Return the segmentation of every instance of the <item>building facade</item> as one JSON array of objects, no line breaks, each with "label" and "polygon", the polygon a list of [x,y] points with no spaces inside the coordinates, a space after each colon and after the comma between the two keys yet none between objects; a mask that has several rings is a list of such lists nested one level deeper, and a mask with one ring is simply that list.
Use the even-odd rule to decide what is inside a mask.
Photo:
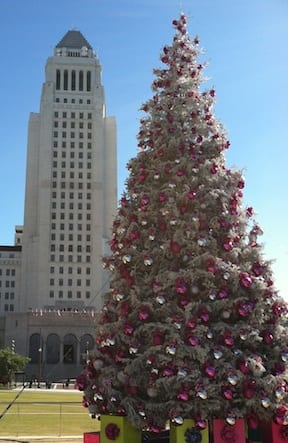
[{"label": "building facade", "polygon": [[[15,227],[15,246],[0,246],[1,315],[6,317],[4,342],[7,346],[13,339],[16,343],[16,351],[31,358],[32,364],[39,365],[39,349],[41,349],[41,367],[45,367],[45,360],[61,366],[66,363],[82,365],[83,343],[91,348],[92,343],[86,336],[93,337],[96,315],[103,303],[103,297],[109,286],[108,278],[102,266],[102,257],[106,253],[117,202],[116,122],[114,118],[106,115],[104,90],[101,81],[101,66],[90,44],[79,31],[70,30],[56,46],[53,55],[47,59],[39,113],[31,113],[29,121],[24,216],[24,225]],[[87,315],[87,331],[83,326]],[[63,366],[61,374],[68,373]]]}]

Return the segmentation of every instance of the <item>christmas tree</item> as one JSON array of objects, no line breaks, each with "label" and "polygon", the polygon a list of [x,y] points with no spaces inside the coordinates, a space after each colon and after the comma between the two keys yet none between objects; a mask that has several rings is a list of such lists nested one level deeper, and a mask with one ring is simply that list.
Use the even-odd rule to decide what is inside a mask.
[{"label": "christmas tree", "polygon": [[104,258],[105,267],[111,272],[111,289],[107,296],[96,333],[96,349],[87,364],[86,372],[78,377],[78,388],[84,391],[83,403],[93,415],[104,414],[126,415],[135,427],[156,432],[162,430],[167,422],[181,424],[185,418],[194,418],[198,427],[204,426],[204,421],[215,417],[222,418],[232,425],[237,417],[244,417],[251,427],[257,427],[258,422],[273,419],[279,424],[288,424],[287,394],[288,388],[287,363],[288,359],[287,306],[274,287],[271,263],[263,259],[263,245],[257,241],[262,231],[256,221],[252,207],[244,207],[243,198],[244,179],[241,171],[226,168],[224,152],[230,147],[225,131],[214,115],[215,89],[203,89],[204,80],[198,38],[190,39],[186,29],[186,17],[182,15],[172,22],[176,30],[172,44],[164,47],[160,57],[165,67],[154,70],[153,95],[142,107],[145,116],[141,119],[138,140],[139,153],[128,164],[129,175],[114,222],[110,256]]}]

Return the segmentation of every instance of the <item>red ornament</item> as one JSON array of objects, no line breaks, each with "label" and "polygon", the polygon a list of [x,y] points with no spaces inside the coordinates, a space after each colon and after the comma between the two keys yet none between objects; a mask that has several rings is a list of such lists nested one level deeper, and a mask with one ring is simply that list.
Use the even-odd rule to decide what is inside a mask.
[{"label": "red ornament", "polygon": [[216,174],[218,170],[218,166],[215,164],[214,163],[210,169],[210,173],[214,175],[215,174]]},{"label": "red ornament", "polygon": [[176,290],[177,293],[180,294],[185,294],[187,291],[188,290],[187,285],[184,279],[182,278],[177,278],[175,282]]},{"label": "red ornament", "polygon": [[228,386],[224,386],[222,389],[222,395],[225,399],[230,400],[234,399],[233,398],[233,393],[232,389]]},{"label": "red ornament", "polygon": [[255,390],[256,386],[256,384],[255,380],[244,380],[242,387],[244,397],[247,399],[250,399],[254,397]]},{"label": "red ornament", "polygon": [[159,345],[163,344],[164,340],[164,334],[163,332],[159,330],[156,330],[152,332],[153,341],[153,345]]},{"label": "red ornament", "polygon": [[288,408],[284,405],[282,405],[277,408],[277,409],[274,416],[274,421],[279,425],[283,425],[288,423]]},{"label": "red ornament", "polygon": [[255,262],[257,263],[254,263],[252,267],[252,271],[254,274],[254,275],[258,277],[258,276],[262,275],[264,269],[262,264],[259,262]]},{"label": "red ornament", "polygon": [[149,307],[147,306],[141,306],[138,311],[138,316],[139,320],[144,321],[148,320],[150,318],[151,312]]},{"label": "red ornament", "polygon": [[227,251],[231,251],[233,248],[233,240],[231,238],[227,237],[226,236],[223,240],[222,245],[224,250]]},{"label": "red ornament", "polygon": [[230,330],[226,329],[224,332],[223,337],[223,341],[225,345],[229,346],[233,346],[234,344],[234,339],[232,335]]},{"label": "red ornament", "polygon": [[181,251],[181,247],[178,242],[175,242],[172,238],[170,241],[170,249],[171,249],[173,253],[179,253]]},{"label": "red ornament", "polygon": [[106,437],[110,440],[116,440],[120,433],[120,429],[117,424],[113,423],[109,423],[105,428],[105,433]]},{"label": "red ornament", "polygon": [[253,282],[253,281],[249,273],[245,272],[241,272],[239,275],[239,281],[241,286],[245,288],[250,288]]},{"label": "red ornament", "polygon": [[204,368],[205,375],[209,378],[214,378],[216,374],[216,370],[215,368],[210,361],[209,361],[205,363]]},{"label": "red ornament", "polygon": [[236,362],[236,368],[240,370],[244,375],[247,375],[251,372],[247,362],[242,358],[239,358]]}]

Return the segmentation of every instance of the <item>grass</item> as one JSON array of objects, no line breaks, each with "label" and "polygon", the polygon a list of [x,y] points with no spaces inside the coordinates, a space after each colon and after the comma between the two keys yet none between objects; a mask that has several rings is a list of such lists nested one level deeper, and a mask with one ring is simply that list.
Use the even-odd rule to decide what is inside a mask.
[{"label": "grass", "polygon": [[[88,410],[81,405],[82,395],[79,391],[60,392],[51,390],[43,391],[35,391],[25,390],[19,396],[15,402],[2,417],[0,421],[0,437],[7,436],[62,436],[83,435],[84,432],[92,432],[99,431],[100,427],[100,422],[90,418]],[[14,399],[18,391],[2,391],[0,393],[0,415],[4,412],[7,407]]]}]

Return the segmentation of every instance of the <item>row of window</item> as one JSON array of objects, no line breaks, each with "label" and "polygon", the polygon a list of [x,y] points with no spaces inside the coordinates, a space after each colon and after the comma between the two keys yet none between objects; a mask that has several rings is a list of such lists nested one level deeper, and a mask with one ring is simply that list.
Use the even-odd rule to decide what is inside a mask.
[{"label": "row of window", "polygon": [[[69,274],[73,274],[73,270],[78,274],[76,275],[82,275],[82,269],[84,274],[84,269],[81,267],[77,267],[77,269],[73,269],[74,268],[72,267],[68,267],[67,269],[67,273]],[[65,273],[64,272],[64,267],[60,266],[58,269],[58,272],[61,274]],[[50,269],[50,274],[54,274],[55,272],[55,266],[51,266]],[[92,268],[88,267],[86,269],[86,274],[89,275],[91,274],[91,269]]]},{"label": "row of window", "polygon": [[[80,104],[84,104],[86,102],[89,106],[91,104],[91,100],[89,99],[88,99],[85,101],[83,99],[79,99],[77,102],[73,97],[71,100],[72,105],[73,104],[77,103],[76,102]],[[62,100],[58,97],[56,97],[55,101],[56,103],[60,103],[61,101]],[[63,101],[64,104],[69,103],[68,99],[66,98],[64,98]]]},{"label": "row of window", "polygon": [[82,161],[77,163],[78,162],[70,161],[70,163],[69,163],[65,161],[57,162],[58,161],[53,161],[52,164],[53,168],[61,168],[65,169],[68,167],[70,167],[72,169],[76,168],[81,169],[85,168],[86,169],[91,169],[92,167],[92,163],[90,162],[86,162],[83,167],[83,163]]},{"label": "row of window", "polygon": [[[92,139],[92,132],[87,132],[87,134],[82,132],[74,132],[72,131],[69,133],[66,132],[68,131],[62,131],[62,133],[58,132],[59,131],[54,131],[53,133],[53,137],[56,138],[63,136],[62,137],[62,138],[71,138],[71,139],[78,137],[79,139],[83,139],[85,134],[87,137],[87,139]],[[68,137],[67,137],[67,133],[68,135]],[[76,137],[75,136],[76,133]]]},{"label": "row of window", "polygon": [[73,111],[74,112],[69,113],[65,111],[64,111],[61,113],[57,111],[54,112],[54,117],[57,118],[62,118],[64,119],[69,118],[73,119],[78,118],[82,120],[82,119],[86,118],[89,120],[93,119],[92,118],[92,113],[90,112],[86,113],[82,112],[77,113]]},{"label": "row of window", "polygon": [[[84,159],[84,155],[83,151],[79,151],[77,156],[80,160]],[[76,156],[74,151],[69,151],[69,155],[70,159],[75,159]],[[92,153],[87,151],[85,155],[88,160],[91,160],[92,158]],[[61,157],[63,158],[67,158],[68,156],[66,151],[64,150],[62,151],[61,152]],[[58,153],[60,158],[60,152],[59,154],[57,150],[53,151],[53,156],[54,158],[58,158]]]},{"label": "row of window", "polygon": [[65,241],[65,239],[69,241],[70,242],[78,241],[79,242],[85,242],[83,241],[90,242],[91,240],[91,235],[89,234],[83,235],[78,233],[75,235],[71,233],[68,234],[60,233],[56,235],[55,233],[51,233],[51,240],[54,241],[57,239],[60,241]]},{"label": "row of window", "polygon": [[83,91],[87,91],[87,92],[91,91],[91,71],[85,71],[87,72],[82,71],[70,70],[65,69],[64,71],[57,69],[56,72],[56,90],[69,90],[76,91],[74,90]]},{"label": "row of window", "polygon": [[91,200],[91,193],[89,192],[84,193],[82,192],[68,192],[62,191],[57,193],[57,191],[53,191],[52,194],[52,199],[56,199],[60,197],[61,199],[65,200],[66,198],[73,199],[76,204],[75,199],[81,200],[85,199],[87,200]]},{"label": "row of window", "polygon": [[73,263],[75,262],[80,263],[89,263],[91,262],[91,258],[90,255],[83,256],[81,255],[77,255],[75,258],[74,256],[70,254],[67,256],[63,254],[59,254],[56,258],[55,254],[51,254],[50,257],[50,262],[53,263],[58,262],[65,263],[63,262]]},{"label": "row of window", "polygon": [[91,283],[90,279],[86,279],[85,281],[81,279],[76,279],[76,281],[75,281],[71,278],[66,279],[64,284],[64,278],[60,278],[57,280],[53,279],[55,278],[50,278],[50,286],[64,286],[65,284],[68,286],[73,286],[75,283],[77,287],[78,286],[83,286],[90,287]]},{"label": "row of window", "polygon": [[[70,182],[61,181],[57,182],[58,181],[53,181],[52,184],[52,188],[55,189],[55,188],[66,189],[66,188],[70,190],[73,189],[77,188],[79,190],[83,190],[83,184],[81,181],[80,183]],[[89,182],[84,184],[86,189],[91,189],[91,183]]]},{"label": "row of window", "polygon": [[[67,148],[74,149],[75,147],[75,143],[74,141],[70,141],[67,145],[67,142],[62,140],[61,143],[61,147],[63,148]],[[92,146],[91,142],[85,142],[85,148],[86,146],[88,150],[92,150]],[[60,142],[59,144],[57,140],[54,140],[53,143],[53,147],[56,148],[60,147]],[[84,148],[84,144],[83,142],[79,142],[78,141],[77,146],[79,149],[83,149]]]},{"label": "row of window", "polygon": [[4,307],[4,311],[7,312],[14,312],[14,304],[6,304],[5,302]]},{"label": "row of window", "polygon": [[14,292],[9,292],[1,293],[0,291],[0,298],[2,298],[2,295],[4,299],[7,300],[14,300],[15,295]]},{"label": "row of window", "polygon": [[84,175],[82,171],[75,173],[75,171],[71,171],[67,172],[64,170],[65,171],[60,170],[62,171],[53,170],[52,175],[53,178],[61,177],[63,179],[67,178],[72,179],[74,180],[74,184],[75,182],[74,178],[75,179],[83,180],[83,176],[85,176],[84,179],[91,180],[91,172],[85,172]]},{"label": "row of window", "polygon": [[[62,299],[66,296],[69,299],[76,298],[74,297],[73,296],[73,291],[71,290],[66,291],[60,290],[57,291],[51,290],[49,292],[49,297],[52,298],[59,297],[57,298]],[[75,295],[77,299],[81,299],[83,294],[85,297],[86,299],[90,299],[91,296],[90,291],[85,291],[85,295],[80,291],[76,291]]]},{"label": "row of window", "polygon": [[[10,287],[13,288],[15,287],[15,282],[14,280],[8,281],[10,280],[7,280],[4,282],[3,283],[5,283],[5,287],[8,288]],[[0,279],[0,288],[2,287],[2,281]],[[3,286],[4,288],[4,285]]]},{"label": "row of window", "polygon": [[[54,123],[54,128],[57,128],[61,127],[65,129],[66,128],[69,126],[70,126],[71,129],[75,129],[76,128],[76,124],[75,121],[71,121],[70,124],[71,125],[67,125],[67,121],[65,120],[61,122],[59,122],[55,120]],[[82,121],[80,121],[77,126],[78,126],[79,129],[84,129],[85,127],[90,130],[92,130],[92,124],[93,123],[89,122],[87,124]]]},{"label": "row of window", "polygon": [[[83,246],[82,244],[78,244],[77,247],[75,245],[71,244],[66,245],[62,244],[57,244],[52,243],[50,246],[50,248],[51,252],[55,252],[56,248],[57,249],[61,252],[63,252],[66,250],[69,252],[73,252],[74,248],[79,253],[80,253],[85,250],[85,252],[90,253],[91,251],[91,245],[89,245]],[[9,281],[5,283],[10,283]]]},{"label": "row of window", "polygon": [[[11,269],[7,268],[5,271],[5,275],[8,276],[15,276],[16,272],[16,270],[15,269]],[[4,268],[3,271],[3,275],[2,273],[2,269],[0,269],[0,276],[4,275]]]}]

